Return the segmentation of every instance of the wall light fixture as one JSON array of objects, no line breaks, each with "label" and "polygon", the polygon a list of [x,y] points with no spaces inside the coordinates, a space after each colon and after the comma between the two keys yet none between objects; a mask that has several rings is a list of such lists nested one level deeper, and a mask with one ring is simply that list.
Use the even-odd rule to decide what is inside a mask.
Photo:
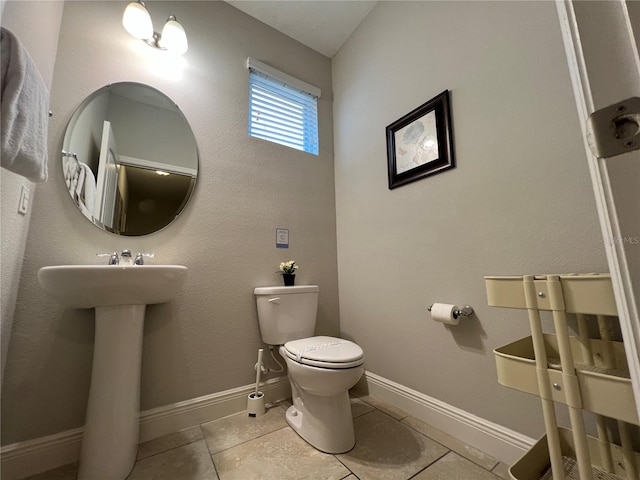
[{"label": "wall light fixture", "polygon": [[188,44],[186,34],[182,26],[173,15],[169,16],[163,28],[161,33],[155,32],[153,28],[152,20],[144,2],[139,1],[129,3],[124,12],[122,21],[125,29],[133,36],[144,41],[149,45],[155,48],[181,54],[185,53],[188,49]]}]

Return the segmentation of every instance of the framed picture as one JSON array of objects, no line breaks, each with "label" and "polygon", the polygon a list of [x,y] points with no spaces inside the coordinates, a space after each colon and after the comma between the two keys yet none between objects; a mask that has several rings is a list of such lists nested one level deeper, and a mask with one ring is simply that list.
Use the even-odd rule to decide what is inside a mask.
[{"label": "framed picture", "polygon": [[455,163],[450,108],[449,91],[446,90],[409,113],[386,127],[389,190],[441,172],[455,167]]}]

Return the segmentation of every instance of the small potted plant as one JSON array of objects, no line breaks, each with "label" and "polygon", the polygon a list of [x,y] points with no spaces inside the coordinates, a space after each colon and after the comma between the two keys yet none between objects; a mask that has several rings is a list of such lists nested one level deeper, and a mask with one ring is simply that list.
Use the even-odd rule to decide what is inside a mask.
[{"label": "small potted plant", "polygon": [[285,287],[286,286],[293,286],[295,282],[295,272],[298,268],[298,266],[293,259],[286,262],[281,262],[278,273],[283,277]]}]

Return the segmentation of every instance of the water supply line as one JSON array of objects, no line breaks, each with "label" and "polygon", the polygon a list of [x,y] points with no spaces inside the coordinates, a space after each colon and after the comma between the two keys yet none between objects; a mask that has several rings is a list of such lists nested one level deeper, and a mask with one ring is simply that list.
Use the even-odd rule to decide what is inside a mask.
[{"label": "water supply line", "polygon": [[272,358],[279,367],[279,369],[278,370],[272,369],[267,369],[267,373],[270,372],[277,373],[281,373],[284,371],[284,367],[277,359],[274,354],[274,348],[271,344],[269,347],[270,354]]},{"label": "water supply line", "polygon": [[254,370],[257,370],[259,365],[260,365],[261,374],[265,375],[271,373],[282,373],[284,370],[284,366],[278,360],[274,354],[274,345],[269,345],[270,354],[274,362],[278,365],[279,369],[274,369],[267,367],[259,361],[259,362],[254,365]]}]

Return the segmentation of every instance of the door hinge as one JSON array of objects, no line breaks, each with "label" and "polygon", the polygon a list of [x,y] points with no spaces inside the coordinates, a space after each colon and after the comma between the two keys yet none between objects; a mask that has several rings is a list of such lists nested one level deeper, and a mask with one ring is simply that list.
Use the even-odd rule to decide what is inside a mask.
[{"label": "door hinge", "polygon": [[640,98],[634,97],[593,112],[588,119],[586,129],[586,139],[593,154],[599,158],[607,158],[640,149]]}]

